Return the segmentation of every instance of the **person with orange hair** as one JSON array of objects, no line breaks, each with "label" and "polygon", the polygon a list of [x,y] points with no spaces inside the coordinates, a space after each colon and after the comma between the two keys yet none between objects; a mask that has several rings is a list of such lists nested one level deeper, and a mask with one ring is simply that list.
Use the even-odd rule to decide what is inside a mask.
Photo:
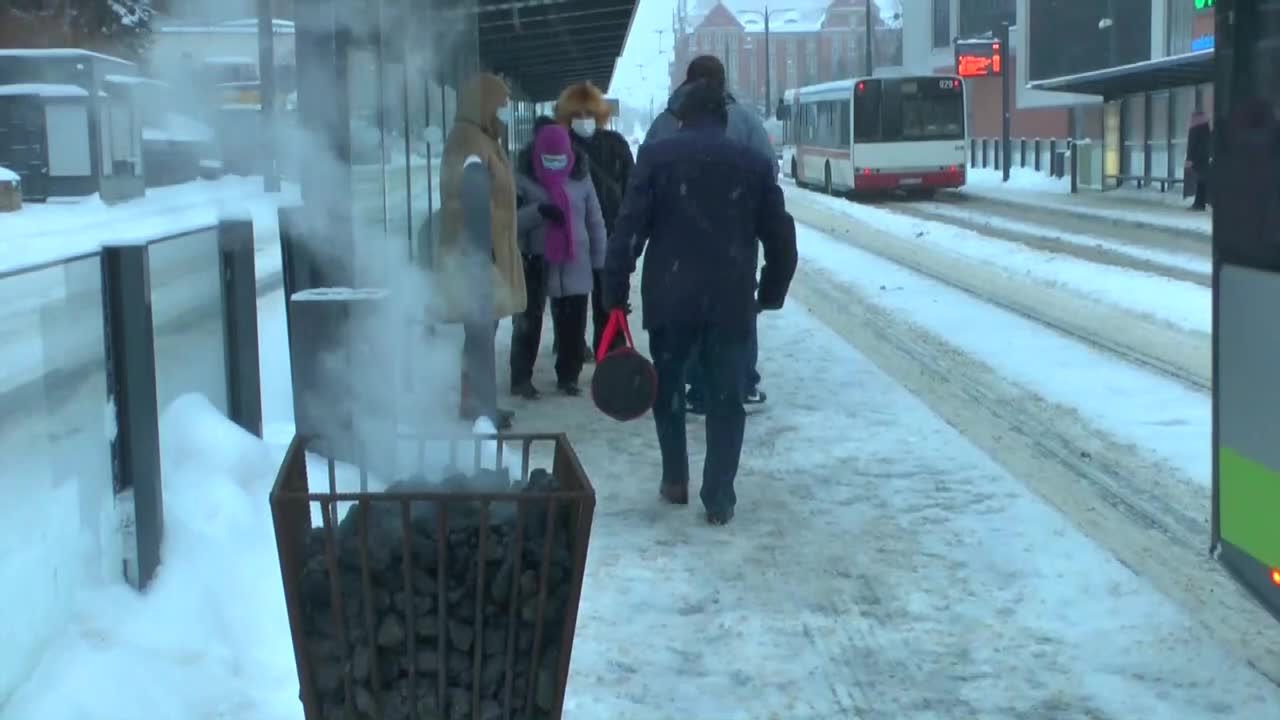
[{"label": "person with orange hair", "polygon": [[[570,129],[575,148],[587,156],[592,180],[600,205],[608,235],[612,236],[625,192],[634,163],[630,145],[621,134],[607,127],[611,114],[611,108],[602,91],[588,81],[571,85],[562,92],[556,105],[556,120]],[[594,282],[592,295],[593,357],[599,353],[603,333],[608,320],[608,314],[603,305],[601,293],[601,279],[598,272]]]}]

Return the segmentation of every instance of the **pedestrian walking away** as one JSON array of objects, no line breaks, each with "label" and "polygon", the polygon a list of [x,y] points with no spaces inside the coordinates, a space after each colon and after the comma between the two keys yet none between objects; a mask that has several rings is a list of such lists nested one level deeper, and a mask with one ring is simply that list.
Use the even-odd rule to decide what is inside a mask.
[{"label": "pedestrian walking away", "polygon": [[[465,420],[488,416],[500,431],[511,427],[514,413],[498,407],[495,353],[495,336],[499,320],[522,312],[526,303],[525,277],[516,238],[516,196],[514,179],[509,159],[500,141],[506,134],[506,124],[500,117],[507,109],[509,91],[503,79],[483,72],[466,84],[459,95],[454,127],[447,138],[441,160],[441,234],[432,248],[431,267],[435,269],[439,319],[444,322],[460,322],[464,328],[463,356],[459,412]],[[483,168],[489,197],[478,197],[464,189],[464,178],[478,167]],[[487,227],[476,227],[474,218]]]},{"label": "pedestrian walking away", "polygon": [[[775,178],[778,171],[775,151],[762,118],[746,107],[739,104],[727,90],[724,65],[714,56],[707,55],[695,58],[687,67],[686,80],[672,95],[666,110],[655,119],[646,136],[644,145],[673,136],[679,130],[675,109],[693,83],[707,83],[724,91],[728,116],[727,137],[765,155],[774,166]],[[750,405],[761,405],[768,397],[760,388],[761,377],[758,371],[758,345],[757,328],[753,323],[748,348],[749,359],[746,366],[744,384],[744,402]],[[698,414],[704,414],[705,398],[701,372],[697,364],[692,363],[687,372],[689,411]]]},{"label": "pedestrian walking away", "polygon": [[[611,112],[611,108],[602,91],[589,81],[568,86],[561,94],[556,105],[556,120],[571,129],[574,147],[589,159],[591,180],[598,196],[606,231],[612,236],[634,163],[630,145],[620,133],[608,128]],[[596,276],[592,294],[592,327],[591,358],[599,353],[601,338],[610,317],[603,307],[600,278]],[[613,347],[623,345],[623,338],[618,338]]]},{"label": "pedestrian walking away", "polygon": [[[642,315],[658,377],[658,392],[653,412],[662,461],[660,496],[673,504],[688,503],[689,465],[685,419],[685,368],[692,359],[704,374],[707,391],[706,450],[700,494],[708,522],[721,526],[733,518],[737,499],[735,487],[745,428],[743,399],[749,337],[759,309],[781,309],[797,262],[794,222],[787,213],[772,161],[760,153],[744,152],[742,146],[727,137],[728,108],[723,90],[711,83],[697,82],[686,88],[675,114],[681,127],[674,136],[648,144],[641,149],[614,236],[610,238],[605,273],[604,300],[609,309],[625,307],[638,258],[644,256],[641,284]],[[765,258],[757,291],[756,270],[761,246]]]},{"label": "pedestrian walking away", "polygon": [[539,304],[536,312],[529,309],[513,322],[511,362],[511,387],[513,394],[534,400],[540,394],[531,381],[542,332],[542,298],[549,298],[555,335],[561,340],[555,348],[557,388],[571,397],[581,394],[579,382],[587,351],[584,338],[595,275],[604,265],[607,236],[598,198],[590,177],[589,159],[574,149],[567,129],[553,121],[540,124],[531,145],[518,156],[516,180],[523,203],[517,213],[520,249],[536,280],[537,294],[531,289],[528,297]]},{"label": "pedestrian walking away", "polygon": [[1209,199],[1209,187],[1212,157],[1212,132],[1209,118],[1206,113],[1198,111],[1192,114],[1187,140],[1187,146],[1184,173],[1184,197],[1193,196],[1192,210],[1199,211],[1205,210]]}]

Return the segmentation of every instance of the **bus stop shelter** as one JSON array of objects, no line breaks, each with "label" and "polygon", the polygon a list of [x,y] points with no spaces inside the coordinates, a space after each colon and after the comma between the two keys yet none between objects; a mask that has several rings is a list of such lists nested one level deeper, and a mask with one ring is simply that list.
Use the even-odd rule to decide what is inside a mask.
[{"label": "bus stop shelter", "polygon": [[[512,119],[506,144],[512,151],[531,139],[535,103],[552,99],[568,84],[587,80],[606,90],[627,36],[638,0],[298,0],[295,11],[299,120],[310,141],[328,152],[304,152],[297,170],[312,235],[323,234],[324,276],[328,285],[359,285],[369,256],[376,254],[385,265],[414,257],[435,210],[432,166],[438,166],[442,143],[453,125],[458,88],[477,72],[490,72],[504,77],[512,89]],[[390,244],[387,252],[372,252],[371,243]],[[307,245],[317,248],[319,239],[313,236]]]}]

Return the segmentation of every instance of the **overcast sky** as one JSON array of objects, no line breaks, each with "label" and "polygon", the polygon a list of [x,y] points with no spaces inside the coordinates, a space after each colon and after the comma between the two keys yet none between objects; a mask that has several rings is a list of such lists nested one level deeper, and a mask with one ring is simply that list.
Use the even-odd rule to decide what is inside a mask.
[{"label": "overcast sky", "polygon": [[[651,95],[659,107],[664,106],[669,84],[667,67],[671,59],[672,46],[671,17],[678,0],[639,0],[633,24],[622,54],[618,61],[609,91],[609,96],[619,98],[632,105],[646,106]],[[900,0],[878,0],[881,14],[886,17],[901,11]],[[696,0],[689,0],[688,8],[692,14],[700,3]],[[750,3],[740,2],[735,5],[751,7]],[[759,0],[758,6],[764,6],[766,0]],[[660,45],[657,31],[662,30]]]},{"label": "overcast sky", "polygon": [[[622,54],[618,61],[609,91],[609,96],[624,99],[630,104],[638,106],[647,105],[651,94],[656,105],[664,106],[668,88],[667,66],[671,59],[671,16],[677,0],[639,0],[632,27]],[[664,30],[659,44],[658,29]]]}]

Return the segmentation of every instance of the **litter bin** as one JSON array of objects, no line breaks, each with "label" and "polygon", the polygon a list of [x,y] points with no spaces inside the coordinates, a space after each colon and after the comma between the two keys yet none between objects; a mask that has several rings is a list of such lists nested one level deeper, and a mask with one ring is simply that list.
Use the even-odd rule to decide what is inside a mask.
[{"label": "litter bin", "polygon": [[[270,495],[288,614],[306,720],[354,719],[403,720],[471,719],[478,720],[557,720],[561,717],[595,504],[595,493],[565,435],[503,435],[504,444],[519,446],[519,479],[514,485],[505,472],[477,470],[469,478],[456,473],[445,479],[416,476],[378,491],[339,492],[338,468],[329,460],[327,478],[309,479],[305,438],[294,438]],[[483,443],[492,443],[493,437],[448,443],[456,457],[479,464]],[[531,468],[535,460],[550,463],[550,471]],[[404,441],[424,448],[425,440],[411,438]],[[497,466],[503,465],[503,450],[497,450]]]}]

